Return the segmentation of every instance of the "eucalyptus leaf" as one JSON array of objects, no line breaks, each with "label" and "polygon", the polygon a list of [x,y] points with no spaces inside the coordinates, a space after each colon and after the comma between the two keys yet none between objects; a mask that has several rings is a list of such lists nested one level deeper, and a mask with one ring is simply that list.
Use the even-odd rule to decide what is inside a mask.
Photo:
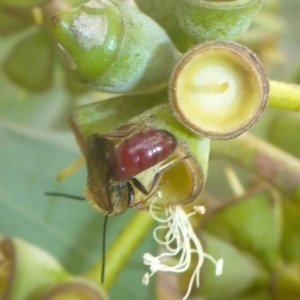
[{"label": "eucalyptus leaf", "polygon": [[0,88],[1,92],[0,103],[0,119],[33,128],[58,129],[69,129],[67,119],[71,112],[73,107],[77,101],[85,101],[83,100],[95,101],[99,100],[99,96],[95,93],[87,93],[79,97],[71,96],[65,88],[57,85],[46,92],[42,94],[34,94],[30,93],[25,90],[14,85],[0,73]]},{"label": "eucalyptus leaf", "polygon": [[[83,169],[73,176],[60,183],[55,182],[56,175],[65,167],[73,162],[80,154],[71,134],[65,134],[49,132],[39,132],[1,123],[0,128],[0,138],[1,142],[0,161],[0,231],[2,235],[9,237],[18,237],[42,248],[54,256],[70,271],[77,274],[85,271],[89,268],[101,257],[102,231],[103,216],[97,213],[84,202],[47,197],[43,195],[45,191],[50,191],[70,193],[76,195],[83,195],[85,184],[86,173]],[[132,259],[112,290],[113,299],[120,299],[125,293],[131,299],[138,299],[142,293],[144,299],[154,299],[153,288],[143,286],[140,279],[147,268],[142,266],[142,253],[153,250],[151,234],[137,254],[133,255]],[[110,218],[107,235],[107,242],[108,248],[134,212],[130,211],[120,217]]]}]

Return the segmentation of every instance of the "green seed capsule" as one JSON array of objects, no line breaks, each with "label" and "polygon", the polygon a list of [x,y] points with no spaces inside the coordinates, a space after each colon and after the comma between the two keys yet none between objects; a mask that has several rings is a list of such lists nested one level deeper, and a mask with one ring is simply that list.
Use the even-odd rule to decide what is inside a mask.
[{"label": "green seed capsule", "polygon": [[235,43],[215,42],[207,42],[192,47],[182,58],[174,69],[170,82],[169,89],[169,96],[176,118],[191,130],[197,133],[211,138],[222,139],[233,138],[241,134],[253,125],[264,111],[266,107],[269,95],[269,83],[262,65],[254,53],[245,47]]},{"label": "green seed capsule", "polygon": [[91,282],[81,278],[76,278],[66,272],[57,260],[41,249],[24,241],[17,239],[0,239],[0,264],[1,274],[0,299],[38,299],[42,300],[59,299],[64,299],[93,300],[97,299],[102,300],[107,300],[107,297],[101,289]]},{"label": "green seed capsule", "polygon": [[1,274],[0,297],[2,299],[36,299],[31,297],[32,295],[40,292],[48,286],[57,284],[67,280],[70,276],[57,261],[57,260],[44,251],[28,243],[18,239],[0,239],[0,264]]},{"label": "green seed capsule", "polygon": [[159,88],[167,84],[168,79],[174,66],[179,59],[180,54],[173,45],[162,28],[158,26],[155,22],[137,10],[125,4],[104,0],[93,0],[72,10],[60,13],[53,18],[53,31],[60,48],[69,63],[70,67],[80,80],[93,89],[109,92],[125,92]]}]

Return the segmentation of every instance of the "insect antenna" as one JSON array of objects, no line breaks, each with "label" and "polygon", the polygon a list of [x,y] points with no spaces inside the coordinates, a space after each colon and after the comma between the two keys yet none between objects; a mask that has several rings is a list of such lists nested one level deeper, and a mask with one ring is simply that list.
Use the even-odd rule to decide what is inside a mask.
[{"label": "insect antenna", "polygon": [[[104,219],[103,228],[103,232],[102,251],[102,261],[101,278],[101,282],[103,285],[104,281],[105,273],[106,253],[106,231],[108,219],[108,215],[105,215]],[[83,201],[86,200],[84,197],[72,195],[71,194],[52,192],[45,192],[44,195],[50,196],[67,198],[77,200]]]},{"label": "insect antenna", "polygon": [[84,197],[78,196],[73,195],[64,193],[50,192],[45,192],[44,195],[51,196],[60,197],[72,199],[77,200],[83,201],[86,200]]},{"label": "insect antenna", "polygon": [[104,219],[103,228],[103,233],[102,250],[102,261],[101,278],[101,282],[103,285],[104,281],[105,273],[106,253],[106,231],[108,219],[108,215],[105,215]]}]

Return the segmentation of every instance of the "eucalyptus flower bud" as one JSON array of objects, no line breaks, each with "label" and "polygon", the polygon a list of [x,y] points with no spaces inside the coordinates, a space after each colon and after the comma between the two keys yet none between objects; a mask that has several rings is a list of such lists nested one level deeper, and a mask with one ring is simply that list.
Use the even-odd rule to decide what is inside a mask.
[{"label": "eucalyptus flower bud", "polygon": [[225,42],[235,41],[250,25],[254,16],[257,14],[262,4],[263,0],[235,0],[231,1],[205,0],[178,0],[179,3],[177,7],[177,16],[181,29],[196,43],[208,41],[227,41]]},{"label": "eucalyptus flower bud", "polygon": [[215,42],[207,42],[193,47],[185,54],[175,68],[170,81],[169,90],[169,98],[174,110],[174,114],[178,120],[194,132],[211,138],[220,139],[227,139],[235,137],[239,135],[251,127],[258,119],[266,107],[269,95],[269,83],[263,67],[255,54],[245,47],[235,43]]},{"label": "eucalyptus flower bud", "polygon": [[120,2],[104,0],[92,0],[74,9],[63,12],[53,17],[53,31],[59,47],[69,64],[70,69],[76,74],[81,81],[93,89],[108,92],[119,92],[140,91],[152,89],[158,89],[166,85],[173,68],[180,57],[180,53],[175,48],[163,29],[151,19],[132,7]]},{"label": "eucalyptus flower bud", "polygon": [[62,68],[64,75],[65,86],[70,93],[74,95],[77,95],[85,93],[89,91],[89,88],[81,82],[78,79],[70,70],[63,68]]}]

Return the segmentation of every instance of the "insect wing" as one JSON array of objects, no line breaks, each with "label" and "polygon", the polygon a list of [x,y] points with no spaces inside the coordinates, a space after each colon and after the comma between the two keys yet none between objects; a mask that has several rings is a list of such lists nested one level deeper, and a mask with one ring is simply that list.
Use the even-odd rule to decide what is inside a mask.
[{"label": "insect wing", "polygon": [[112,213],[113,208],[112,204],[109,198],[109,190],[108,192],[110,178],[109,173],[109,166],[107,163],[107,159],[111,152],[115,150],[112,142],[102,137],[97,134],[92,134],[87,138],[86,147],[86,158],[88,175],[87,184],[87,189],[86,194],[89,201],[95,208],[100,209],[103,213],[108,214]]}]

